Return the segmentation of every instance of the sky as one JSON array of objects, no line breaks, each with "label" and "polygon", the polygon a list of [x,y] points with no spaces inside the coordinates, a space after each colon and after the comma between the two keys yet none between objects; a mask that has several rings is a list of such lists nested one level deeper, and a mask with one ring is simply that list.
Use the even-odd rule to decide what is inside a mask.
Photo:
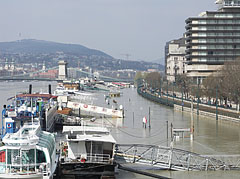
[{"label": "sky", "polygon": [[216,10],[215,0],[0,0],[0,42],[13,41],[21,39],[32,39],[45,40],[65,43],[80,44],[90,48],[100,50],[116,58],[127,59],[126,54],[129,54],[129,60],[138,60],[151,61],[159,59],[162,64],[164,60],[164,47],[166,42],[181,37],[185,31],[185,20],[189,17],[195,16],[204,11]]}]

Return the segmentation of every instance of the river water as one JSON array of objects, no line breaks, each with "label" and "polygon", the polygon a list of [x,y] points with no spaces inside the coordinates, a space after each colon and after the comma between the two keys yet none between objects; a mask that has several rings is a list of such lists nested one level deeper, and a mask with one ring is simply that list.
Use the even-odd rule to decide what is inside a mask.
[{"label": "river water", "polygon": [[[169,146],[170,136],[170,123],[173,123],[174,128],[190,128],[191,116],[190,114],[176,111],[166,106],[157,104],[145,99],[137,94],[136,89],[128,88],[130,89],[124,89],[123,88],[121,98],[114,98],[118,105],[122,104],[124,106],[125,118],[123,119],[110,119],[109,124],[117,124],[118,127],[112,127],[111,132],[118,144],[149,144]],[[194,127],[195,131],[194,136],[194,140],[191,142],[188,136],[184,138],[174,142],[174,147],[202,154],[210,155],[235,154],[240,154],[240,134],[239,125],[234,123],[229,123],[218,121],[210,118],[194,116]],[[48,92],[48,85],[51,83],[53,89],[56,87],[57,83],[50,82],[0,82],[0,98],[1,102],[0,107],[2,111],[2,105],[11,103],[7,99],[20,92],[28,91],[29,84],[33,84],[33,91]],[[180,172],[158,171],[148,171],[164,176],[174,178],[240,178],[240,172],[236,171],[223,171],[201,172]],[[118,171],[116,178],[147,178],[147,177],[130,173],[128,172]],[[104,97],[104,93],[97,93],[95,101],[93,102],[102,106],[108,106],[105,102]],[[142,125],[142,120],[145,115],[149,119],[149,107],[150,109],[151,129],[148,124],[146,130]],[[169,124],[169,140],[167,140],[167,126],[166,120]],[[111,98],[110,108],[113,104],[114,105]]]}]

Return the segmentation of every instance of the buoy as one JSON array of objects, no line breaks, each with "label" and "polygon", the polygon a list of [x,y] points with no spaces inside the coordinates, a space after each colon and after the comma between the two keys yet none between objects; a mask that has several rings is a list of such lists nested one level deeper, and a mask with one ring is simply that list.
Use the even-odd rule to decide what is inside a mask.
[{"label": "buoy", "polygon": [[7,128],[11,128],[11,124],[9,122],[7,125]]}]

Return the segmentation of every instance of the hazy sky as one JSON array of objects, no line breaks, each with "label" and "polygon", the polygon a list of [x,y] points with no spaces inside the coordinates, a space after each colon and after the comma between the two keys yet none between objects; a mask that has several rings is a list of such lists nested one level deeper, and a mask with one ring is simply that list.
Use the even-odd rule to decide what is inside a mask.
[{"label": "hazy sky", "polygon": [[153,60],[162,58],[164,55],[164,47],[166,42],[182,36],[185,31],[185,20],[191,16],[197,16],[200,12],[208,10],[216,10],[215,0],[0,0],[0,41],[11,41],[21,39],[30,38],[42,40],[47,40],[59,42],[80,44],[92,48],[101,50],[116,58],[126,58],[123,54],[132,54],[128,59],[135,60],[139,59],[146,60]]}]

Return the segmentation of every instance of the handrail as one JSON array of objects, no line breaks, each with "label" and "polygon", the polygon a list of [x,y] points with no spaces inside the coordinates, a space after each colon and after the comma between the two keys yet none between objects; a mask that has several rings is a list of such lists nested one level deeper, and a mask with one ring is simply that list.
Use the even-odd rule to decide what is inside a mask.
[{"label": "handrail", "polygon": [[[48,163],[29,164],[10,164],[0,163],[0,173],[18,174],[30,174],[34,173],[45,174],[43,175],[48,174],[49,168],[49,167]],[[3,166],[4,168],[4,169],[2,168]],[[26,171],[23,171],[24,170]]]},{"label": "handrail", "polygon": [[69,162],[77,160],[84,161],[84,163],[109,163],[111,158],[109,154],[90,154],[76,153],[74,154],[75,158],[76,159],[67,158],[69,157],[63,157],[67,160],[64,161]]}]

